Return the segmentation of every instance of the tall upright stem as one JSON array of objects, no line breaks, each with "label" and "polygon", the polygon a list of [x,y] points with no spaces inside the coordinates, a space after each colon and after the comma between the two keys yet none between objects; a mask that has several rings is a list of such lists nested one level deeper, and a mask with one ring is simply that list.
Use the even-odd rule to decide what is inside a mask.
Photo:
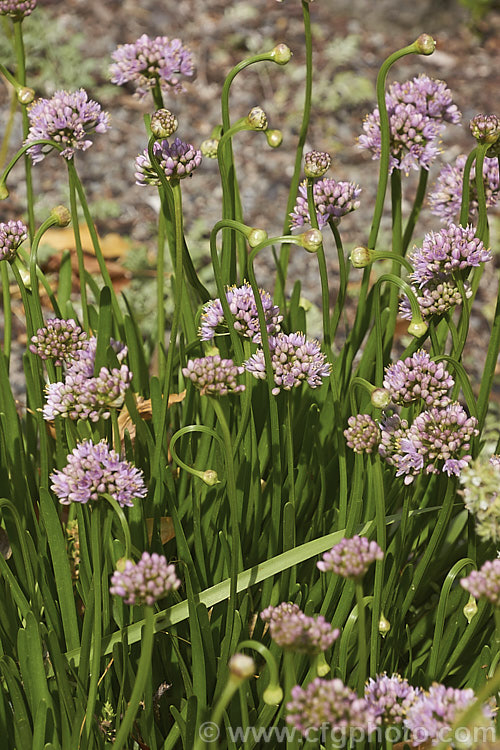
[{"label": "tall upright stem", "polygon": [[[14,40],[17,62],[17,80],[22,86],[26,86],[26,73],[24,43],[22,29],[22,20],[14,20]],[[34,200],[31,157],[26,152],[24,158],[27,199],[28,223],[30,241],[34,235],[35,229]],[[27,138],[29,127],[29,121],[26,106],[22,105],[21,111],[22,115],[23,141]]]}]

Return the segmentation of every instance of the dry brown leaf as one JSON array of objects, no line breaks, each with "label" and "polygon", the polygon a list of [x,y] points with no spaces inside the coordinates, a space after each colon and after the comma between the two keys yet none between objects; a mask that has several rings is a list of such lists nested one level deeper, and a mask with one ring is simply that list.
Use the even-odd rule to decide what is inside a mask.
[{"label": "dry brown leaf", "polygon": [[[50,229],[44,233],[41,243],[41,247],[48,246],[56,251],[75,250],[75,244],[73,228],[69,226],[65,228],[58,228]],[[110,233],[100,238],[101,249],[105,258],[119,258],[124,256],[129,248],[129,242],[117,233]],[[82,248],[85,253],[94,254],[94,250],[89,230],[86,224],[83,223],[79,225]]]},{"label": "dry brown leaf", "polygon": [[[128,430],[132,443],[136,435],[136,427],[126,407],[124,407],[120,413],[118,420],[120,440],[123,444],[125,430]],[[139,413],[143,419],[148,420],[152,418],[152,406],[151,399],[145,399],[140,396],[136,396],[136,406]],[[174,393],[169,395],[168,404],[169,408],[173,404],[182,402],[187,394],[185,390],[180,393]]]},{"label": "dry brown leaf", "polygon": [[[175,533],[172,518],[170,517],[162,517],[159,519],[160,523],[160,536],[162,544],[165,544],[169,541],[175,537]],[[148,538],[149,543],[151,544],[152,539],[154,519],[152,518],[147,518],[146,521],[147,528]]]}]

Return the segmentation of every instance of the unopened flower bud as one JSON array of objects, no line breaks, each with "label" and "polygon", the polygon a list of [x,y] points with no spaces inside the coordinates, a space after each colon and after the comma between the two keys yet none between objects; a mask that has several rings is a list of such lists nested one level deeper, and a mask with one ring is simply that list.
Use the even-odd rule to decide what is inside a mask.
[{"label": "unopened flower bud", "polygon": [[177,118],[167,109],[161,108],[154,113],[151,118],[151,131],[156,138],[168,138],[177,130],[178,126]]},{"label": "unopened flower bud", "polygon": [[291,58],[292,53],[289,47],[285,43],[281,43],[276,45],[271,52],[271,55],[274,62],[280,65],[284,65],[288,63]]},{"label": "unopened flower bud", "polygon": [[391,399],[389,392],[382,388],[375,388],[371,394],[371,404],[377,408],[383,409],[387,407]]},{"label": "unopened flower bud", "polygon": [[207,470],[203,472],[201,479],[209,486],[214,486],[219,483],[217,472],[214,470]]},{"label": "unopened flower bud", "polygon": [[354,268],[363,268],[369,265],[372,261],[372,251],[367,248],[362,246],[358,246],[351,251],[350,260]]},{"label": "unopened flower bud", "polygon": [[415,43],[418,53],[424,55],[431,55],[434,51],[436,47],[436,41],[429,35],[424,33],[420,35],[417,39]]},{"label": "unopened flower bud", "polygon": [[379,621],[379,625],[378,628],[380,635],[384,638],[390,630],[391,626],[390,622],[386,619],[383,613],[381,613]]},{"label": "unopened flower bud", "polygon": [[414,336],[418,338],[422,336],[426,333],[428,328],[428,324],[420,318],[418,319],[412,319],[407,329],[409,334]]},{"label": "unopened flower bud", "polygon": [[217,158],[218,147],[219,143],[219,139],[213,138],[207,138],[200,144],[200,148],[202,155],[208,158],[215,159]]},{"label": "unopened flower bud", "polygon": [[9,196],[9,191],[5,183],[0,183],[0,200],[4,200],[8,198]]},{"label": "unopened flower bud", "polygon": [[323,239],[321,232],[317,229],[311,229],[297,237],[300,239],[302,246],[309,252],[316,253],[322,243]]},{"label": "unopened flower bud", "polygon": [[242,681],[251,677],[256,672],[256,668],[253,658],[241,653],[236,653],[231,658],[228,664],[231,676],[239,681]]},{"label": "unopened flower bud", "polygon": [[254,248],[259,244],[267,239],[268,235],[266,231],[262,229],[257,228],[253,228],[247,237],[250,247]]},{"label": "unopened flower bud", "polygon": [[325,657],[324,652],[322,652],[317,656],[316,665],[316,672],[319,677],[325,677],[330,671],[330,667],[327,663]]},{"label": "unopened flower bud", "polygon": [[490,144],[496,143],[500,137],[500,119],[495,115],[491,115],[477,114],[470,122],[470,127],[472,135],[480,143],[485,144],[489,143]]},{"label": "unopened flower bud", "polygon": [[127,558],[123,557],[118,559],[115,566],[115,570],[121,572],[125,569],[127,561],[128,561]]},{"label": "unopened flower bud", "polygon": [[276,148],[280,146],[283,140],[283,135],[281,131],[277,129],[267,130],[265,132],[268,144],[271,148]]},{"label": "unopened flower bud", "polygon": [[32,88],[26,87],[20,87],[17,91],[17,99],[21,104],[26,105],[31,103],[35,97],[35,92]]},{"label": "unopened flower bud", "polygon": [[471,595],[468,601],[463,609],[463,613],[467,620],[469,625],[473,618],[476,614],[478,610],[476,599]]},{"label": "unopened flower bud", "polygon": [[61,227],[68,226],[71,221],[71,215],[68,209],[64,206],[58,205],[51,210],[51,215],[57,219],[57,225]]},{"label": "unopened flower bud", "polygon": [[267,117],[263,109],[259,106],[252,108],[247,117],[247,120],[252,129],[257,130],[265,131],[268,126],[268,122]]},{"label": "unopened flower bud", "polygon": [[283,699],[283,691],[279,684],[275,684],[273,685],[269,684],[263,694],[263,700],[266,705],[278,705]]},{"label": "unopened flower bud", "polygon": [[305,160],[304,171],[307,178],[318,178],[324,175],[331,165],[331,157],[327,152],[311,151],[306,153],[304,159]]}]

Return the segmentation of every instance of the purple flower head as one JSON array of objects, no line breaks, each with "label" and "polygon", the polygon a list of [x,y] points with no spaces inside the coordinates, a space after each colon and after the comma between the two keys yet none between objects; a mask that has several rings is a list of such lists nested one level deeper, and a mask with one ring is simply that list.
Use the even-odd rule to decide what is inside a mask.
[{"label": "purple flower head", "polygon": [[421,692],[410,685],[407,680],[395,673],[390,677],[385,673],[369,679],[365,687],[364,697],[377,716],[381,717],[383,724],[388,725],[401,724],[411,706]]},{"label": "purple flower head", "polygon": [[344,432],[348,447],[357,453],[371,453],[380,441],[381,435],[379,426],[372,417],[366,414],[357,414],[359,415],[349,417],[348,422],[349,427]]},{"label": "purple flower head", "polygon": [[134,85],[138,96],[143,97],[158,83],[164,93],[180,93],[185,90],[181,81],[181,76],[188,77],[194,77],[195,71],[190,50],[182,44],[179,39],[170,39],[164,36],[159,36],[153,39],[144,34],[134,43],[120,45],[112,54],[113,62],[110,67],[111,81],[119,86],[131,81]]},{"label": "purple flower head", "polygon": [[106,493],[112,496],[122,507],[133,506],[134,498],[144,498],[147,493],[141,471],[128,462],[120,460],[119,456],[114,450],[110,450],[105,440],[95,444],[90,441],[85,441],[77,446],[67,458],[68,463],[64,469],[55,471],[51,475],[52,484],[51,488],[62,504],[68,505],[73,502],[84,503],[98,500],[99,496]]},{"label": "purple flower head", "polygon": [[[353,182],[343,182],[325,178],[314,183],[313,190],[314,200],[319,228],[324,228],[331,219],[337,225],[340,221],[341,217],[357,209],[360,204],[358,198],[361,192],[361,188]],[[291,214],[291,226],[295,228],[311,224],[307,198],[307,182],[303,181],[299,187],[299,192],[294,210]]]},{"label": "purple flower head", "polygon": [[4,260],[11,261],[15,259],[17,250],[22,243],[28,238],[28,231],[26,225],[21,221],[11,221],[5,223],[0,221],[0,261]]},{"label": "purple flower head", "polygon": [[473,136],[478,142],[483,144],[488,143],[494,143],[500,138],[500,119],[495,115],[476,114],[470,122],[470,129]]},{"label": "purple flower head", "polygon": [[0,0],[0,15],[7,15],[12,17],[17,20],[21,20],[25,17],[31,14],[37,5],[37,0]]},{"label": "purple flower head", "polygon": [[485,598],[496,607],[500,607],[500,559],[497,558],[493,560],[489,560],[484,563],[479,571],[472,571],[468,577],[461,579],[460,583],[466,591],[476,598]]},{"label": "purple flower head", "polygon": [[[261,336],[257,309],[253,290],[248,282],[239,287],[234,286],[227,288],[226,297],[230,310],[234,317],[234,327],[240,335],[251,339],[256,343],[261,343]],[[222,326],[227,332],[228,324],[225,320],[220,298],[208,302],[202,310],[199,334],[202,341],[207,341],[212,339]],[[270,336],[280,331],[280,324],[283,319],[278,307],[273,304],[271,295],[262,289],[259,292],[265,315],[267,331]]]},{"label": "purple flower head", "polygon": [[346,731],[352,728],[357,728],[370,733],[374,731],[379,721],[369,703],[363,698],[358,698],[355,692],[343,684],[340,679],[326,680],[316,677],[305,689],[297,685],[291,690],[291,701],[286,705],[287,713],[286,721],[306,737],[310,729],[320,729],[325,723],[333,729]]},{"label": "purple flower head", "polygon": [[410,276],[413,281],[420,286],[437,279],[446,280],[455,272],[467,270],[474,267],[478,267],[481,263],[491,260],[491,253],[475,235],[474,229],[470,226],[464,227],[452,223],[438,232],[431,232],[425,235],[422,248],[415,248],[408,257],[415,270]]},{"label": "purple flower head", "polygon": [[[305,380],[312,389],[322,385],[322,378],[328,377],[330,373],[330,366],[321,350],[318,341],[306,339],[305,335],[301,333],[293,333],[289,334],[279,333],[277,335],[269,337],[269,346],[271,351],[272,367],[276,386],[272,391],[275,396],[282,390],[289,390],[299,386]],[[266,378],[264,350],[260,349],[244,363],[245,369],[250,372],[257,378],[262,379]]]},{"label": "purple flower head", "polygon": [[[28,109],[28,116],[30,123],[30,128],[25,143],[28,144],[37,139],[44,139],[53,141],[63,147],[60,155],[70,160],[77,150],[86,150],[93,144],[88,135],[94,132],[103,133],[109,129],[109,114],[102,111],[98,103],[90,99],[84,89],[73,92],[69,92],[62,90],[56,91],[50,99],[36,99]],[[42,161],[51,147],[46,145],[37,144],[27,149],[34,163]]]},{"label": "purple flower head", "polygon": [[[452,222],[458,217],[461,207],[463,187],[463,177],[466,155],[459,155],[453,164],[447,164],[443,166],[434,186],[428,197],[429,205],[432,213],[438,216],[445,222]],[[498,203],[500,183],[499,176],[498,159],[485,157],[483,165],[483,174],[486,203],[486,207],[493,207]],[[470,172],[469,194],[470,198],[468,222],[472,222],[477,215],[478,208],[477,191],[475,181],[475,166],[473,165]]]},{"label": "purple flower head", "polygon": [[[409,709],[404,723],[405,727],[411,731],[413,744],[418,745],[431,741],[431,745],[437,745],[445,738],[448,745],[453,745],[453,738],[451,734],[451,728],[456,719],[475,701],[476,697],[472,689],[457,689],[439,684],[434,682],[427,692],[420,692],[413,704]],[[489,705],[485,704],[476,720],[481,726],[492,725],[493,713]]]},{"label": "purple flower head", "polygon": [[[452,277],[445,280],[433,279],[425,283],[418,288],[412,286],[411,288],[417,299],[421,314],[424,319],[431,317],[433,315],[442,315],[454,307],[462,304],[462,297],[459,289]],[[411,320],[413,315],[408,297],[404,296],[401,301],[399,310],[402,318]],[[469,283],[465,280],[464,285],[466,298],[470,298],[472,294],[471,288]]]},{"label": "purple flower head", "polygon": [[223,359],[218,355],[214,356],[208,356],[188,361],[187,365],[182,371],[185,378],[190,380],[193,384],[201,393],[201,395],[218,396],[222,396],[231,393],[237,393],[245,390],[245,386],[237,384],[237,377],[244,372],[243,366],[236,366],[231,359]]},{"label": "purple flower head", "polygon": [[307,177],[312,178],[318,178],[323,176],[329,168],[331,164],[331,156],[326,152],[314,151],[307,152],[304,157],[304,170]]},{"label": "purple flower head", "polygon": [[146,605],[151,606],[159,599],[163,598],[169,591],[178,589],[181,583],[176,574],[175,566],[168,563],[165,557],[156,553],[143,552],[140,561],[135,563],[130,560],[126,561],[122,570],[117,570],[112,574],[110,593],[122,597],[127,605]]},{"label": "purple flower head", "polygon": [[344,538],[328,552],[323,555],[323,560],[317,563],[317,567],[323,572],[331,571],[336,574],[348,579],[359,580],[364,576],[373,562],[377,560],[382,560],[384,556],[383,551],[375,541],[370,541],[365,537],[355,536],[351,538]]},{"label": "purple flower head", "polygon": [[296,652],[314,654],[322,652],[329,648],[338,637],[341,632],[337,629],[333,629],[323,616],[311,617],[305,615],[296,604],[283,603],[276,607],[270,606],[261,612],[260,616],[262,620],[269,623],[269,629],[272,638],[281,648]]},{"label": "purple flower head", "polygon": [[[191,144],[183,142],[176,137],[170,146],[168,140],[156,141],[153,146],[153,152],[168,180],[179,180],[189,176],[201,164],[202,158],[201,151],[194,148]],[[136,184],[140,186],[153,185],[160,187],[161,183],[157,173],[151,164],[147,149],[136,158]]]},{"label": "purple flower head", "polygon": [[[97,341],[94,336],[82,343],[82,347],[75,352],[73,360],[69,364],[64,381],[49,384],[46,389],[47,393],[47,402],[42,410],[44,419],[51,420],[58,416],[74,419],[89,419],[95,422],[101,417],[110,418],[110,408],[118,408],[123,404],[125,393],[132,380],[132,373],[124,363],[118,368],[109,369],[103,366],[96,377],[94,371]],[[120,363],[126,355],[128,349],[117,342],[111,342]]]},{"label": "purple flower head", "polygon": [[31,339],[30,351],[39,356],[44,360],[49,359],[53,359],[55,365],[62,365],[73,359],[75,355],[83,346],[83,342],[87,340],[87,335],[73,319],[63,319],[53,318],[48,320],[45,327],[38,329],[36,334]]},{"label": "purple flower head", "polygon": [[[452,103],[451,93],[444,82],[430,79],[425,74],[403,84],[396,82],[391,85],[386,95],[386,104],[389,118],[391,142],[389,170],[398,169],[408,174],[411,169],[428,169],[440,150],[438,142],[445,122],[458,123],[461,116],[456,106]],[[371,151],[374,159],[380,158],[381,149],[380,120],[379,110],[377,108],[364,120],[363,127],[364,133],[359,138],[359,146]]]},{"label": "purple flower head", "polygon": [[450,402],[447,392],[453,387],[454,381],[446,369],[443,363],[434,363],[425,351],[419,350],[413,356],[397,362],[386,368],[383,384],[385,389],[389,392],[394,403],[404,406],[421,399],[429,406],[447,406]]}]

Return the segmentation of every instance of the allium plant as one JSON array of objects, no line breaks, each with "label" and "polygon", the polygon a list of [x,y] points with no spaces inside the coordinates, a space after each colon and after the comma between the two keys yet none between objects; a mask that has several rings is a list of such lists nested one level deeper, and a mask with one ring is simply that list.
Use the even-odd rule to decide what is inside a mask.
[{"label": "allium plant", "polygon": [[[38,10],[35,0],[0,0],[0,13],[14,51],[0,70],[22,111],[6,113],[5,168],[0,177],[0,201],[9,199],[0,228],[1,333],[0,338],[0,733],[5,748],[190,748],[257,746],[315,746],[390,747],[398,741],[461,744],[460,728],[492,730],[488,697],[499,694],[500,594],[498,456],[486,462],[481,451],[496,441],[495,379],[500,348],[500,303],[490,305],[491,287],[480,287],[484,265],[493,258],[495,226],[486,215],[498,198],[498,112],[473,117],[468,146],[454,143],[460,112],[434,58],[423,75],[395,84],[403,56],[431,55],[437,43],[426,33],[381,61],[373,110],[358,141],[380,164],[363,167],[363,201],[346,156],[343,182],[328,174],[339,145],[312,123],[313,31],[332,20],[325,3],[288,2],[286,24],[274,24],[279,5],[266,18],[265,38],[286,27],[295,41],[305,37],[305,57],[277,38],[270,50],[258,50],[216,79],[227,57],[214,55],[209,90],[193,89],[203,105],[220,89],[221,117],[208,123],[214,108],[207,106],[200,132],[183,97],[170,101],[194,75],[197,53],[178,39],[144,33],[133,43],[120,44],[109,61],[111,81],[141,96],[146,134],[138,158],[121,135],[119,156],[107,136],[111,118],[87,90],[65,91],[54,73],[53,95],[36,99],[27,74],[32,35],[24,34]],[[93,193],[101,196],[92,140],[97,132],[110,164],[120,158],[125,191],[137,180],[140,198],[158,211],[157,232],[138,204],[143,242],[156,251],[152,325],[142,326],[136,298],[112,279],[79,170],[94,176]],[[286,111],[270,102],[267,116],[246,68],[258,71],[264,62],[271,92],[293,84],[296,103],[302,72],[305,76],[303,113]],[[44,234],[71,223],[74,236],[56,274],[41,263]],[[51,150],[64,158],[52,160],[58,176],[67,173],[69,206],[44,212],[52,174],[42,161]],[[127,96],[111,101],[128,136],[142,118]],[[206,225],[211,264],[201,262],[191,240],[193,218]],[[284,232],[272,238],[247,197],[255,195],[282,224]],[[427,201],[428,172],[445,143],[454,145]],[[206,195],[221,192],[221,209],[205,216]],[[267,188],[266,173],[281,187],[289,177],[288,199]],[[237,87],[250,99],[242,114],[232,110]],[[476,295],[495,313],[479,319]],[[474,107],[474,86],[456,95]],[[97,266],[89,266],[83,221]],[[283,85],[280,76],[286,64],[297,67]],[[182,211],[185,190],[197,211]],[[127,20],[117,3],[115,31]],[[478,737],[478,745],[494,743],[494,733]],[[297,147],[276,160],[276,148]],[[412,320],[401,332],[398,317]],[[301,123],[295,139],[289,123]]]}]

